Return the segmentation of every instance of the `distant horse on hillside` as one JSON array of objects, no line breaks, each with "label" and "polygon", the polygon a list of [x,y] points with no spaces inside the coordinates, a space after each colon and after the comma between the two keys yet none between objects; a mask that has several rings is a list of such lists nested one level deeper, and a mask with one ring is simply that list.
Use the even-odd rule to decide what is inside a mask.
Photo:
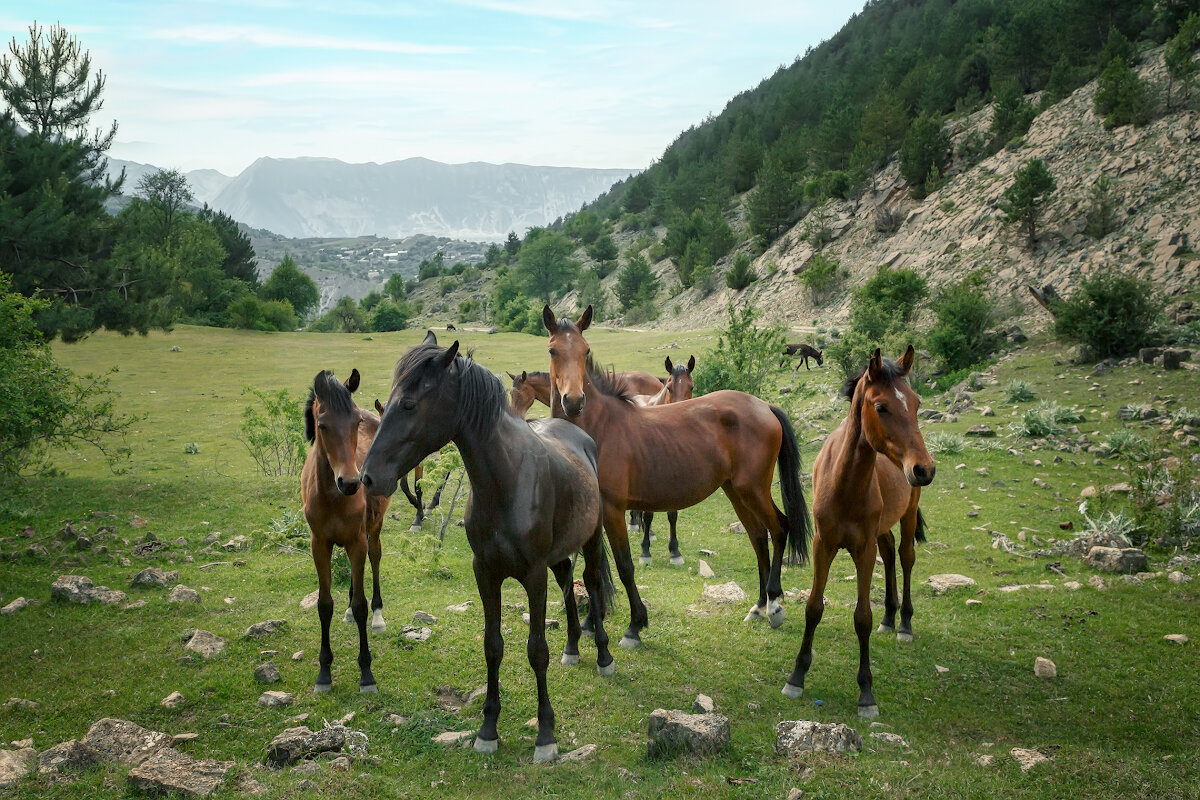
[{"label": "distant horse on hillside", "polygon": [[[800,356],[800,362],[796,364],[797,370],[801,362],[805,366],[806,370],[810,369],[808,361],[810,357],[814,359],[819,366],[823,366],[823,357],[822,352],[804,343],[789,343],[785,345],[784,353],[787,358],[795,357],[798,352]],[[785,358],[783,363],[787,363]]]},{"label": "distant horse on hillside", "polygon": [[859,716],[870,718],[879,715],[873,692],[869,653],[872,618],[870,587],[879,542],[886,575],[885,615],[878,631],[892,633],[898,604],[895,567],[895,541],[890,529],[899,521],[901,530],[900,555],[904,575],[900,625],[896,637],[902,641],[912,641],[910,582],[915,556],[914,541],[924,541],[925,523],[919,507],[921,488],[932,483],[936,467],[926,448],[917,421],[919,398],[905,380],[915,360],[911,344],[899,361],[883,358],[877,348],[866,367],[847,381],[841,392],[851,403],[847,417],[826,440],[816,460],[813,473],[813,513],[817,529],[813,544],[813,584],[807,601],[804,637],[793,671],[782,690],[787,697],[800,697],[812,659],[812,642],[824,609],[824,593],[831,564],[839,549],[846,548],[854,560],[857,576],[858,599],[854,614],[854,625],[859,644]]}]

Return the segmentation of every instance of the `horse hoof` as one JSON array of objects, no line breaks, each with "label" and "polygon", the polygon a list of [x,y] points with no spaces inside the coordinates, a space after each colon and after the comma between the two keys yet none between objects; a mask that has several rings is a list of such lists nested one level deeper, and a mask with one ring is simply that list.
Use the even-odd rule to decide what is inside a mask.
[{"label": "horse hoof", "polygon": [[877,705],[873,704],[872,705],[862,706],[858,706],[858,716],[865,719],[872,719],[879,716],[879,710]]},{"label": "horse hoof", "polygon": [[580,659],[579,654],[568,654],[564,653],[561,659],[561,663],[566,666],[573,666],[578,664]]},{"label": "horse hoof", "polygon": [[652,563],[652,558],[649,556],[639,556],[639,563],[643,565],[648,565]]},{"label": "horse hoof", "polygon": [[497,752],[498,748],[498,739],[486,740],[477,736],[474,741],[474,747],[475,751],[484,754],[489,754]]},{"label": "horse hoof", "polygon": [[913,641],[913,634],[910,632],[901,632],[897,634],[897,639],[899,642],[908,643]]},{"label": "horse hoof", "polygon": [[386,632],[386,623],[381,623],[377,625],[373,623],[371,626],[371,632],[374,634],[381,634]]},{"label": "horse hoof", "polygon": [[352,609],[348,608],[343,618],[343,621],[348,624],[355,624],[356,621],[354,617]]},{"label": "horse hoof", "polygon": [[544,763],[552,761],[558,756],[558,748],[556,743],[551,743],[546,745],[535,746],[533,761],[539,763]]},{"label": "horse hoof", "polygon": [[632,650],[638,648],[641,644],[641,640],[627,635],[624,635],[619,643],[620,646],[626,649]]},{"label": "horse hoof", "polygon": [[894,627],[886,625],[882,623],[877,627],[876,633],[894,633],[895,631]]},{"label": "horse hoof", "polygon": [[378,689],[377,684],[373,683],[372,684],[360,685],[360,693],[367,694],[378,694]]},{"label": "horse hoof", "polygon": [[768,621],[772,629],[777,629],[785,622],[785,612],[782,606],[781,606],[768,614]]},{"label": "horse hoof", "polygon": [[422,525],[413,523],[410,527],[409,532],[422,532]]},{"label": "horse hoof", "polygon": [[670,564],[676,566],[681,566],[685,564],[684,558],[680,555],[670,556]]},{"label": "horse hoof", "polygon": [[743,620],[743,622],[752,622],[757,620],[761,620],[764,616],[763,612],[758,605],[752,607]]},{"label": "horse hoof", "polygon": [[790,683],[785,683],[785,684],[781,691],[782,694],[792,699],[796,699],[802,696],[804,690],[802,686],[798,687]]},{"label": "horse hoof", "polygon": [[323,694],[331,692],[332,687],[331,683],[327,684],[317,683],[314,688],[314,692]]},{"label": "horse hoof", "polygon": [[649,542],[653,543],[657,541],[657,535],[652,532],[649,536]]},{"label": "horse hoof", "polygon": [[615,674],[615,659],[607,665],[603,666],[598,666],[598,674],[602,677],[608,677]]}]

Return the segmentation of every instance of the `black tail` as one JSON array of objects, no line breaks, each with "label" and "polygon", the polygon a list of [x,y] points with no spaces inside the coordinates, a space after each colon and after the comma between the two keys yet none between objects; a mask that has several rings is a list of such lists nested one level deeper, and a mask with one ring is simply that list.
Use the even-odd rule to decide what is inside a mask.
[{"label": "black tail", "polygon": [[787,532],[789,561],[794,562],[798,555],[800,564],[808,560],[809,541],[812,527],[800,480],[801,463],[797,441],[790,420],[781,408],[771,405],[771,410],[781,425],[783,436],[778,456],[779,476],[784,509],[782,513],[776,509]]},{"label": "black tail", "polygon": [[915,536],[916,542],[926,542],[926,531],[927,525],[919,506],[917,512],[917,518]]}]

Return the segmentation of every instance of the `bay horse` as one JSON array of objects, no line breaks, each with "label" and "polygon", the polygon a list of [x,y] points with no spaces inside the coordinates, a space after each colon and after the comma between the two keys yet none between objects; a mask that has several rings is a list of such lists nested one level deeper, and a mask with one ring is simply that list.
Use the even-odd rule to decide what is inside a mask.
[{"label": "bay horse", "polygon": [[789,343],[785,345],[784,354],[788,357],[794,357],[798,352],[801,360],[796,365],[797,370],[801,362],[805,366],[806,370],[810,370],[808,359],[813,358],[819,366],[823,366],[823,356],[822,352],[805,343]]},{"label": "bay horse", "polygon": [[364,587],[365,560],[371,559],[373,581],[371,630],[379,634],[387,628],[382,614],[379,565],[381,554],[380,531],[389,500],[385,497],[373,497],[359,492],[359,468],[380,425],[377,416],[357,407],[351,395],[359,387],[360,374],[356,368],[344,383],[336,379],[332,372],[321,370],[314,378],[304,412],[306,440],[312,444],[301,472],[301,494],[304,513],[311,532],[311,552],[318,578],[318,614],[321,625],[321,644],[316,692],[330,692],[332,685],[330,669],[333,660],[329,631],[334,603],[331,592],[331,558],[334,545],[345,548],[351,567],[349,617],[357,624],[359,635],[360,692],[377,693],[377,685],[370,667],[372,659],[367,640],[367,606]]},{"label": "bay horse", "polygon": [[[674,365],[669,355],[665,360],[665,366],[668,376],[662,390],[653,396],[643,395],[636,395],[631,399],[640,406],[660,405],[692,399],[694,390],[694,382],[692,377],[695,367],[695,357],[691,356],[687,364]],[[630,525],[641,528],[643,534],[641,555],[638,560],[643,564],[649,564],[652,560],[650,545],[655,539],[652,529],[654,512],[630,511]],[[678,511],[672,510],[667,512],[670,533],[668,545],[669,561],[672,565],[679,566],[685,563],[678,546],[677,531]]]},{"label": "bay horse", "polygon": [[[543,322],[550,334],[549,345],[553,416],[570,419],[597,441],[605,529],[631,606],[631,623],[620,644],[635,648],[640,642],[639,631],[649,623],[635,583],[624,512],[629,508],[645,511],[667,511],[687,508],[704,500],[721,487],[746,529],[759,563],[759,598],[744,620],[767,618],[773,628],[783,624],[781,572],[785,546],[806,556],[810,523],[800,482],[800,457],[794,431],[784,411],[744,392],[721,390],[684,402],[642,408],[632,403],[625,383],[595,367],[584,334],[593,317],[590,305],[576,322],[566,318],[557,321],[548,305],[543,308]],[[783,511],[774,504],[771,493],[775,461],[779,462]],[[768,534],[775,553],[768,553]]]},{"label": "bay horse", "polygon": [[472,486],[465,514],[466,535],[474,555],[473,568],[484,612],[484,652],[487,665],[487,693],[483,708],[484,719],[473,744],[478,752],[490,753],[498,750],[497,719],[501,709],[498,674],[504,647],[501,629],[501,585],[506,578],[515,578],[527,591],[530,617],[527,656],[536,677],[538,696],[538,731],[533,760],[546,762],[556,757],[555,720],[547,689],[548,650],[545,635],[547,569],[551,569],[563,593],[568,628],[562,664],[578,664],[580,628],[572,578],[572,555],[582,549],[584,557],[584,581],[589,597],[589,617],[594,628],[599,674],[612,675],[616,668],[602,624],[606,599],[606,564],[595,444],[582,430],[559,419],[525,421],[509,410],[501,381],[469,357],[459,356],[457,340],[448,348],[439,347],[431,331],[422,343],[406,352],[395,369],[393,384],[379,430],[363,465],[361,481],[371,495],[389,495],[395,491],[398,476],[452,440],[458,447]]},{"label": "bay horse", "polygon": [[879,542],[886,573],[885,615],[878,631],[893,633],[897,600],[893,525],[900,522],[900,557],[903,569],[903,602],[897,639],[912,641],[910,581],[915,557],[914,541],[924,541],[925,523],[919,507],[921,488],[931,483],[937,468],[925,445],[916,419],[920,400],[905,379],[914,362],[914,348],[910,345],[898,361],[883,357],[877,348],[864,369],[847,380],[841,394],[851,400],[847,418],[826,440],[813,467],[813,513],[817,529],[813,544],[813,583],[807,602],[804,637],[793,670],[781,692],[794,699],[802,694],[805,676],[812,663],[812,642],[824,610],[824,592],[831,564],[839,549],[845,548],[855,561],[858,600],[854,614],[854,625],[859,643],[858,715],[867,719],[879,715],[872,689],[869,648],[872,620],[869,590]]},{"label": "bay horse", "polygon": [[[513,384],[510,390],[510,402],[514,410],[520,417],[525,418],[534,402],[538,401],[549,407],[551,403],[551,389],[549,372],[540,371],[533,372],[523,371],[520,376],[507,372]],[[638,371],[617,372],[617,377],[625,380],[631,391],[639,395],[655,395],[665,388],[665,381],[647,372]]]}]

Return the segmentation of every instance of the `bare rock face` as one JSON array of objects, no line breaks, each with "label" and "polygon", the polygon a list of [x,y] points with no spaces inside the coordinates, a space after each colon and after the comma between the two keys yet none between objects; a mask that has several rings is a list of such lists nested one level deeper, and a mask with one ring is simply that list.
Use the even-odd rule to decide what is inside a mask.
[{"label": "bare rock face", "polygon": [[797,758],[814,751],[838,753],[860,752],[862,748],[862,738],[855,729],[842,723],[827,724],[804,720],[778,722],[776,726],[776,741],[774,747],[775,753],[792,758]]},{"label": "bare rock face", "polygon": [[706,585],[703,591],[703,598],[717,602],[733,604],[740,603],[748,599],[748,595],[741,588],[736,582],[731,581],[729,583],[717,585]]},{"label": "bare rock face", "polygon": [[110,589],[104,586],[95,586],[91,580],[85,576],[63,575],[53,582],[51,586],[51,596],[53,600],[81,604],[99,603],[109,605],[122,603],[127,601],[127,595],[123,592]]},{"label": "bare rock face", "polygon": [[149,567],[138,572],[131,581],[130,585],[134,588],[167,588],[179,582],[181,574],[175,570],[165,572],[159,567]]},{"label": "bare rock face", "polygon": [[101,761],[114,761],[129,765],[137,765],[142,763],[159,750],[170,746],[173,738],[165,733],[149,730],[131,722],[110,718],[104,718],[94,724],[82,740],[82,744],[96,752]]},{"label": "bare rock face", "polygon": [[48,749],[38,755],[38,772],[44,774],[62,772],[73,772],[89,768],[100,761],[100,754],[89,746],[75,739],[71,739]]},{"label": "bare rock face", "polygon": [[929,577],[924,583],[931,586],[936,594],[941,594],[954,589],[963,588],[976,585],[975,580],[966,576],[958,574],[937,574]]},{"label": "bare rock face", "polygon": [[1129,574],[1146,571],[1148,567],[1148,560],[1143,551],[1137,548],[1127,547],[1118,548],[1114,547],[1095,546],[1090,549],[1084,559],[1085,563],[1100,571]]},{"label": "bare rock face", "polygon": [[168,747],[158,751],[128,773],[128,782],[131,788],[155,794],[173,793],[186,797],[206,797],[223,784],[226,774],[234,765],[233,761],[198,760],[189,755]]},{"label": "bare rock face", "polygon": [[225,646],[225,640],[207,631],[196,629],[185,645],[185,648],[195,652],[205,658],[211,658],[222,652]]},{"label": "bare rock face", "polygon": [[24,748],[17,750],[0,750],[0,790],[12,787],[32,771],[34,765],[37,761],[37,752],[31,748]]},{"label": "bare rock face", "polygon": [[289,765],[306,758],[310,758],[321,753],[341,750],[346,745],[346,729],[336,726],[313,732],[305,725],[284,730],[273,739],[266,748],[264,759],[266,764],[277,767]]},{"label": "bare rock face", "polygon": [[705,714],[690,714],[677,710],[655,709],[650,716],[649,729],[648,753],[651,757],[679,753],[698,755],[713,755],[728,747],[731,740],[729,719],[723,715],[713,713]]}]

